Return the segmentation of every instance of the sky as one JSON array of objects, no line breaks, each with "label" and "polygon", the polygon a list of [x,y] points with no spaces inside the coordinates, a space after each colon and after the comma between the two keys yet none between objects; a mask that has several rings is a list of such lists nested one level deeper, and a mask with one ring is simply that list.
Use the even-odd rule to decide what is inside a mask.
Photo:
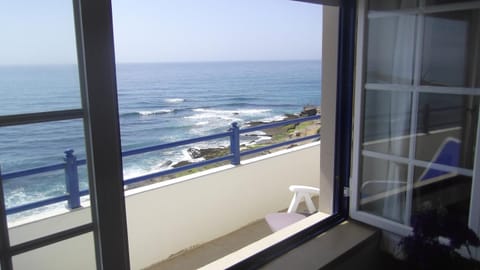
[{"label": "sky", "polygon": [[[112,0],[116,59],[117,63],[128,62],[181,62],[279,60],[300,60],[321,59],[322,41],[322,8],[318,5],[287,0],[161,0]],[[73,17],[71,1],[61,0],[52,0],[40,1],[3,1],[0,5],[0,65],[24,64],[67,64],[76,63],[76,54]]]}]

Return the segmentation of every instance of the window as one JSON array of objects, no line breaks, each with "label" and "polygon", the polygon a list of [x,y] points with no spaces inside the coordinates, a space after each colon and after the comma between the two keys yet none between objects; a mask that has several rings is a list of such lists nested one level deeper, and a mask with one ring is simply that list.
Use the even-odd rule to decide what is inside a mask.
[{"label": "window", "polygon": [[[212,241],[255,222],[258,234],[251,230],[241,240],[223,250],[235,250],[273,233],[263,218],[268,214],[286,210],[293,195],[289,190],[290,185],[319,186],[320,170],[319,116],[315,116],[320,105],[322,66],[322,6],[292,1],[244,1],[227,3],[220,1],[205,1],[145,2],[140,5],[126,1],[112,1],[115,36],[116,62],[122,144],[123,151],[172,144],[176,147],[153,151],[145,155],[128,156],[123,159],[124,176],[127,183],[132,179],[144,179],[142,190],[156,198],[154,202],[128,208],[129,225],[131,231],[153,231],[148,235],[135,234],[129,241],[133,255],[147,248],[158,257],[156,263],[192,245]],[[177,173],[182,164],[192,166],[230,154],[236,144],[240,148],[241,160],[234,161],[224,160],[208,165],[209,171],[199,173],[200,168],[191,169],[197,174],[191,175],[187,170]],[[306,105],[311,105],[313,120],[257,131],[250,129],[266,124],[288,120],[296,120]],[[197,139],[227,132],[235,121],[240,127],[239,144],[227,137],[178,146],[179,141]],[[304,135],[317,137],[307,141],[309,148],[299,149],[300,141],[290,142],[275,149],[260,149],[271,144],[300,139]],[[324,206],[331,210],[332,198],[330,193]],[[218,255],[205,259],[203,263],[210,262],[222,256]],[[272,156],[277,149],[282,149],[282,156]],[[165,233],[174,230],[182,231],[182,235]],[[132,186],[128,193],[135,194],[137,186]],[[170,245],[158,246],[159,241],[167,241]],[[162,175],[174,169],[174,174]],[[202,214],[192,212],[192,207]],[[234,167],[225,164],[241,165]]]},{"label": "window", "polygon": [[[75,223],[56,224],[57,226],[38,226],[28,234],[23,233],[20,225],[32,220],[46,218],[49,214],[65,212],[66,207],[77,208],[81,206],[79,199],[70,199],[72,195],[80,190],[87,190],[89,185],[87,173],[87,165],[78,166],[77,172],[80,180],[72,184],[65,175],[64,162],[67,149],[74,148],[77,152],[68,152],[72,158],[85,159],[86,155],[83,114],[76,53],[75,24],[71,3],[63,3],[57,1],[47,13],[39,11],[46,6],[36,3],[28,5],[18,2],[1,6],[1,16],[3,26],[0,34],[3,38],[0,66],[0,156],[2,194],[8,216],[9,231],[5,229],[3,237],[9,240],[4,245],[4,250],[14,247],[13,258],[2,255],[2,265],[6,266],[13,260],[13,267],[19,269],[39,258],[34,256],[25,259],[26,254],[46,251],[49,247],[44,247],[22,254],[18,252],[18,245],[31,246],[38,237],[51,237],[56,234],[70,231],[68,241],[63,242],[63,248],[74,253],[79,241],[83,244],[86,255],[94,259],[94,243],[91,232],[87,233],[85,228],[91,227],[92,218],[89,212]],[[15,172],[35,168],[38,172],[34,174],[16,174]],[[80,231],[86,234],[79,237]]]},{"label": "window", "polygon": [[[28,173],[18,174],[8,172],[24,165],[11,161],[20,156],[27,159],[37,157],[35,166],[45,166],[45,161],[35,151],[29,155],[23,147],[27,146],[36,151],[43,151],[47,157],[58,147],[63,147],[75,140],[79,155],[85,147],[88,175],[88,184],[90,188],[92,207],[76,210],[68,218],[59,220],[51,219],[39,220],[26,226],[8,228],[6,212],[15,208],[15,196],[2,192],[9,204],[6,211],[4,196],[0,200],[0,239],[0,260],[2,269],[23,268],[32,268],[32,264],[40,264],[61,250],[71,254],[86,252],[81,260],[59,257],[57,261],[48,260],[46,267],[50,269],[63,269],[75,267],[113,269],[128,269],[128,256],[121,171],[120,148],[116,115],[116,96],[115,87],[109,78],[114,78],[112,40],[110,6],[100,3],[72,1],[73,5],[59,1],[43,12],[38,12],[46,8],[45,4],[26,3],[15,3],[2,8],[1,20],[5,20],[2,35],[9,41],[2,44],[2,65],[1,73],[3,102],[0,123],[2,147],[11,147],[6,154],[2,150],[2,163],[7,159],[7,172],[0,175],[2,187],[8,188],[14,195],[26,191],[24,199],[30,199],[38,192],[45,198],[41,203],[51,203],[52,198],[63,200],[70,196],[72,191],[57,191],[57,183],[40,184],[36,182],[56,178],[49,170],[61,170],[63,165],[43,167],[35,171],[43,174],[29,179],[24,177]],[[27,183],[25,189],[15,190],[15,178]],[[51,188],[51,194],[47,194],[42,188]],[[97,37],[97,27],[102,28],[102,33]],[[60,189],[70,185],[59,183]],[[54,66],[45,66],[41,64],[54,64]],[[68,195],[57,197],[64,192]]]},{"label": "window", "polygon": [[[14,264],[30,260],[35,256],[41,259],[47,257],[41,252],[63,251],[65,246],[79,248],[76,242],[70,242],[74,239],[89,243],[94,242],[97,267],[105,269],[128,269],[130,264],[123,189],[120,138],[117,97],[115,81],[115,67],[111,7],[109,1],[73,1],[78,58],[79,84],[81,101],[76,99],[74,107],[58,102],[59,107],[53,107],[47,110],[40,110],[30,107],[24,107],[19,111],[10,111],[0,116],[1,129],[14,129],[21,125],[62,124],[67,120],[79,121],[74,124],[66,123],[75,127],[82,126],[86,130],[84,142],[92,209],[87,212],[91,222],[85,223],[74,221],[70,229],[63,230],[19,244],[8,242],[9,230],[6,223],[4,208],[0,207],[0,213],[3,221],[0,225],[2,235],[0,245],[1,269],[11,269],[11,257],[15,255]],[[250,259],[245,264],[253,263],[257,265],[265,262],[280,250],[283,252],[294,247],[299,243],[320,233],[328,227],[344,219],[343,190],[343,181],[336,181],[332,181],[335,188],[333,201],[335,205],[332,217],[311,227]],[[339,75],[342,83],[340,92],[347,95],[346,99],[338,99],[348,110],[350,106],[348,97],[351,93],[350,81],[353,69],[351,65],[353,40],[351,35],[354,23],[354,1],[347,1],[342,8],[342,21],[340,57],[343,61],[339,63],[339,69],[348,71]],[[349,148],[349,124],[352,116],[344,113],[339,119],[336,132],[339,137],[336,144]],[[340,179],[337,172],[342,171],[342,180],[348,175],[348,166],[341,161],[347,161],[349,152],[341,153],[336,160],[336,179]],[[50,229],[49,225],[39,222],[40,228]],[[79,210],[71,211],[73,215],[85,213]],[[18,12],[11,14],[22,13],[27,8],[22,6]],[[26,236],[32,231],[25,227]],[[76,264],[78,262],[66,258],[70,263]],[[26,37],[33,37],[33,32]],[[89,254],[93,256],[93,248]],[[338,111],[345,107],[339,106]]]},{"label": "window", "polygon": [[353,190],[351,214],[354,218],[402,235],[408,234],[414,218],[427,211],[437,211],[456,219],[479,233],[478,184],[478,161],[479,138],[478,131],[479,119],[480,79],[478,71],[480,48],[480,1],[455,2],[441,1],[360,1],[359,18],[357,60],[354,163],[352,184]]}]

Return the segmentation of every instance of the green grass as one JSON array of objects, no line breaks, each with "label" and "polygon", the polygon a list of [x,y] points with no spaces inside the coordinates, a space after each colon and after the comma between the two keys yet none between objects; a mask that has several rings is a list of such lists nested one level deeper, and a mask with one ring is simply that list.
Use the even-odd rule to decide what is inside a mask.
[{"label": "green grass", "polygon": [[297,129],[301,130],[304,129],[308,128],[310,126],[314,125],[314,121],[306,121],[308,122],[303,122],[298,124]]}]

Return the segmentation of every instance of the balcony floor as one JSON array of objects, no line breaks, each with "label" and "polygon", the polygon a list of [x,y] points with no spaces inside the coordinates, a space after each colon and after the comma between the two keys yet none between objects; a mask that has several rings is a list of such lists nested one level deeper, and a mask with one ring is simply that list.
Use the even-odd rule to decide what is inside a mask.
[{"label": "balcony floor", "polygon": [[204,244],[179,253],[171,258],[156,264],[146,269],[149,270],[158,270],[162,269],[173,270],[196,269],[231,253],[268,235],[272,233],[268,225],[263,218],[238,230]]},{"label": "balcony floor", "polygon": [[[146,270],[173,270],[196,269],[208,264],[229,254],[240,249],[265,237],[273,233],[264,218],[262,218],[235,231],[206,243],[180,252],[171,256],[172,257],[146,268]],[[307,210],[305,203],[301,202],[298,207],[298,212],[305,213]],[[318,209],[318,197],[314,196],[312,199],[316,208]],[[285,213],[286,210],[280,211]]]}]

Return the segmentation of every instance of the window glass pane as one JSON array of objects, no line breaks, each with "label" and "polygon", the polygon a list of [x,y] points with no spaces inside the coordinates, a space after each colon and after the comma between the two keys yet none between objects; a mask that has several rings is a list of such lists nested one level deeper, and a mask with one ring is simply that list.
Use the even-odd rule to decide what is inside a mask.
[{"label": "window glass pane", "polygon": [[364,124],[363,129],[363,149],[366,150],[406,157],[408,155],[410,136],[411,100],[411,94],[407,92],[367,90],[365,93]]},{"label": "window glass pane", "polygon": [[[414,174],[413,195],[412,214],[412,218],[424,218],[426,214],[432,211],[442,217],[446,217],[451,220],[452,219],[466,226],[468,222],[472,177],[461,175],[455,173],[429,168],[415,167]],[[443,222],[440,218],[437,222]]]},{"label": "window glass pane", "polygon": [[[71,148],[78,161],[85,158],[85,143],[82,119],[74,120],[51,122],[27,125],[4,127],[0,128],[1,133],[0,140],[0,165],[2,169],[2,175],[6,176],[12,173],[57,164],[62,165],[58,168],[31,175],[3,179],[6,205],[7,209],[61,196],[67,194],[65,164],[66,150]],[[8,215],[8,220],[10,225],[22,223],[26,221],[56,212],[65,210],[66,200],[56,204],[49,204],[43,207]],[[77,169],[79,190],[88,190],[87,165],[78,165]]]},{"label": "window glass pane", "polygon": [[473,169],[474,152],[476,141],[479,102],[480,98],[476,96],[433,94],[428,94],[424,93],[419,95],[419,106],[417,128],[416,159],[426,161],[457,167]]},{"label": "window glass pane", "polygon": [[93,233],[87,233],[79,236],[75,237],[24,253],[17,255],[12,258],[13,268],[16,269],[98,269],[95,260],[95,246]]},{"label": "window glass pane", "polygon": [[[121,136],[123,151],[176,142],[226,132],[234,121],[242,128],[295,118],[306,108],[304,115],[316,115],[321,102],[322,72],[322,6],[294,1],[210,1],[150,1],[145,5],[130,1],[112,1]],[[307,157],[308,153],[301,153],[302,158],[313,162],[303,162],[298,166],[308,166],[300,170],[311,177],[289,177],[273,159],[259,160],[258,167],[267,166],[263,161],[270,161],[279,170],[273,171],[263,170],[267,175],[230,168],[231,176],[225,182],[225,170],[198,172],[231,161],[220,162],[199,168],[189,169],[182,165],[204,161],[210,162],[212,157],[228,154],[231,148],[229,136],[122,158],[125,180],[169,169],[184,170],[164,177],[157,177],[133,184],[128,184],[129,189],[159,181],[167,180],[141,189],[152,189],[156,202],[141,207],[141,212],[129,207],[126,215],[139,217],[129,219],[128,229],[152,232],[144,238],[137,238],[130,242],[131,246],[152,247],[158,246],[155,235],[171,235],[164,240],[172,244],[157,252],[158,261],[199,242],[199,236],[206,237],[202,242],[207,242],[228,233],[260,232],[245,234],[241,241],[232,241],[221,253],[206,257],[203,262],[179,268],[186,269],[196,268],[242,247],[273,232],[264,219],[267,213],[285,212],[293,195],[289,189],[289,185],[305,185],[319,187],[320,146],[312,144],[312,157]],[[238,145],[242,151],[255,150],[278,141],[317,134],[320,126],[317,120],[241,134]],[[216,209],[210,213],[224,221],[212,226],[211,219],[183,209],[191,209],[191,202],[195,202],[198,209]],[[147,208],[162,205],[162,215],[170,219],[169,223],[152,221],[152,212]],[[179,200],[174,204],[168,203],[170,194],[186,194],[191,187],[196,191],[186,200]],[[234,203],[243,201],[243,187],[249,186],[248,181],[255,182],[255,191],[250,190],[248,203]],[[277,148],[254,153],[259,156],[269,154]],[[262,196],[264,185],[268,186],[269,197]],[[245,175],[239,186],[235,179],[241,174]],[[241,231],[232,232],[248,224],[254,226]],[[298,160],[290,152],[284,158]],[[223,207],[235,208],[234,212],[224,211]],[[172,183],[177,183],[166,188],[154,188]],[[206,181],[216,187],[212,189],[205,186]],[[297,212],[306,211],[302,203]],[[188,233],[177,234],[168,232],[180,231]],[[243,160],[250,159],[253,155],[244,156]],[[267,179],[275,179],[274,185]],[[318,202],[318,196],[314,196],[314,201]],[[227,197],[230,203],[224,204]]]},{"label": "window glass pane", "polygon": [[418,3],[418,0],[370,0],[369,3],[369,9],[372,10],[392,10],[396,9],[413,8],[417,7]]},{"label": "window glass pane", "polygon": [[[468,224],[471,186],[476,153],[480,96],[480,92],[476,92],[480,85],[480,11],[477,7],[468,10],[468,6],[477,6],[471,1],[428,0],[424,1],[369,1],[365,37],[365,52],[364,77],[365,88],[363,95],[362,136],[358,176],[360,194],[357,209],[407,225],[414,225],[414,220],[430,209],[441,217],[453,218],[462,226]],[[381,223],[386,230],[393,230],[401,228],[388,223]],[[407,186],[407,175],[412,184]]]},{"label": "window glass pane", "polygon": [[415,33],[416,16],[410,15],[374,18],[368,20],[367,62],[367,72],[366,76],[367,83],[383,83],[406,84],[412,84],[413,80]]},{"label": "window glass pane", "polygon": [[363,157],[361,168],[361,179],[359,179],[359,209],[388,219],[403,223],[403,218],[405,206],[407,176],[408,168],[406,165],[386,160],[367,157]]},{"label": "window glass pane", "polygon": [[27,113],[76,108],[80,108],[80,97],[76,53],[76,45],[72,1],[65,1],[57,0],[45,2],[29,1],[27,6],[26,1],[2,2],[0,6],[0,35],[2,39],[0,54],[0,115]]},{"label": "window glass pane", "polygon": [[480,35],[478,34],[480,29],[480,10],[470,10],[466,11],[461,11],[437,13],[425,16],[424,37],[422,66],[421,77],[421,83],[425,85],[467,87],[480,87],[480,73],[478,72],[480,63]]}]

